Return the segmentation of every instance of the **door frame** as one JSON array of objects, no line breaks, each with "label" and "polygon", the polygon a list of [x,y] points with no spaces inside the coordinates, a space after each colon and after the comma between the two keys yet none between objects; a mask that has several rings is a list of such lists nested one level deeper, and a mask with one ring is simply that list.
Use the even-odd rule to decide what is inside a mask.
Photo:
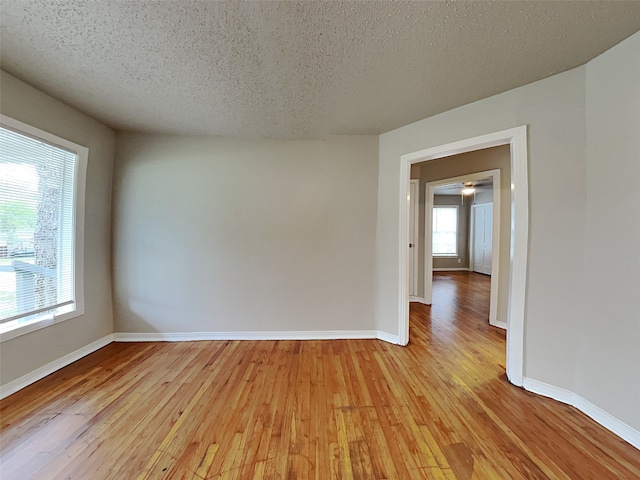
[{"label": "door frame", "polygon": [[[413,211],[409,214],[413,216],[414,224],[414,239],[413,248],[414,252],[413,264],[411,272],[413,278],[414,292],[409,292],[410,296],[410,300],[417,301],[422,301],[419,297],[418,285],[419,273],[418,275],[419,259],[418,245],[419,243],[419,205],[420,187],[418,179],[410,179],[410,189],[413,189],[414,194]],[[411,209],[411,203],[410,205],[410,211]]]},{"label": "door frame", "polygon": [[[452,183],[462,183],[466,181],[475,181],[491,177],[493,182],[492,237],[492,250],[498,254],[492,255],[492,270],[490,292],[489,324],[505,329],[508,324],[504,321],[498,321],[497,314],[499,282],[500,232],[500,200],[501,192],[499,168],[486,171],[477,172],[426,183],[425,216],[425,242],[424,293],[425,303],[432,305],[432,299],[433,263],[432,248],[433,222],[434,192],[436,187]],[[471,270],[471,263],[467,269]]]},{"label": "door frame", "polygon": [[506,371],[509,382],[522,387],[523,377],[524,335],[528,248],[528,224],[529,220],[528,179],[527,125],[525,125],[417,151],[400,156],[399,194],[398,281],[399,285],[398,312],[398,343],[402,345],[409,343],[408,251],[407,244],[409,222],[409,207],[408,196],[411,164],[447,157],[458,154],[503,145],[510,145],[511,183],[511,222],[510,283],[508,297]]}]

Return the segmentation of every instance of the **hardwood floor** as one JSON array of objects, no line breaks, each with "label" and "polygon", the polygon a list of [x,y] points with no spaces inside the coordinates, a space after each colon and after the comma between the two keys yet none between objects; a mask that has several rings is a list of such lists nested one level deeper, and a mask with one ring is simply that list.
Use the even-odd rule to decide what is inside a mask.
[{"label": "hardwood floor", "polygon": [[0,472],[1,479],[39,479],[345,479],[640,479],[640,453],[571,407],[528,393],[507,383],[504,372],[505,338],[503,331],[487,326],[489,278],[474,273],[440,273],[434,281],[434,307],[411,304],[411,343],[406,349],[376,340],[147,343],[114,343],[1,401]]}]

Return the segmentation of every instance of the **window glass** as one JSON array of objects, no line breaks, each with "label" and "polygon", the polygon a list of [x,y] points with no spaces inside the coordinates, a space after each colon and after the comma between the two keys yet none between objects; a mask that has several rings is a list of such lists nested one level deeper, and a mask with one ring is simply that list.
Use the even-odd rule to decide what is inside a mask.
[{"label": "window glass", "polygon": [[433,255],[453,256],[457,255],[457,238],[458,208],[455,206],[437,206],[433,208]]},{"label": "window glass", "polygon": [[22,325],[48,319],[76,310],[78,301],[76,285],[76,196],[80,158],[78,153],[23,132],[3,125],[0,129],[0,333]]}]

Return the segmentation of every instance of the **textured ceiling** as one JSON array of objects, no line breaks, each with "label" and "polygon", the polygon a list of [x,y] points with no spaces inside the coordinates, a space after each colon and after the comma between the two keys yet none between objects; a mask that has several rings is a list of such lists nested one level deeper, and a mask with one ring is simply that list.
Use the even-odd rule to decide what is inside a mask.
[{"label": "textured ceiling", "polygon": [[0,0],[1,68],[115,128],[126,130],[253,137],[319,138],[329,134],[378,134],[449,109],[579,66],[640,29],[640,1],[621,2],[546,1],[510,2],[226,2],[175,0],[158,1],[70,0]]}]

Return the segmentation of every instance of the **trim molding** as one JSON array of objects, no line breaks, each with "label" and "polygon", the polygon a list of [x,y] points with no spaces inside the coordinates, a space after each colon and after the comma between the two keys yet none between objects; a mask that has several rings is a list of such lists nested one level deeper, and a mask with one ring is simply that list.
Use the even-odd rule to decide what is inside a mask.
[{"label": "trim molding", "polygon": [[418,296],[411,293],[418,293],[419,249],[418,251],[419,239],[419,211],[420,183],[419,179],[410,179],[410,214],[413,218],[413,244],[412,248],[413,252],[413,265],[410,265],[410,272],[413,282],[413,290],[409,291],[410,296]]},{"label": "trim molding", "polygon": [[380,338],[377,330],[337,330],[335,331],[258,331],[236,332],[195,332],[173,333],[115,333],[113,337],[115,342],[152,342],[167,341],[171,342],[184,341],[229,340],[321,340],[344,339],[373,339]]},{"label": "trim molding", "polygon": [[409,298],[409,302],[415,302],[423,304],[427,304],[424,298],[423,297],[415,296],[410,296]]},{"label": "trim molding", "polygon": [[[398,334],[401,346],[409,343],[409,327],[408,256],[409,204],[410,166],[415,163],[443,158],[458,154],[501,145],[510,145],[511,183],[511,246],[509,297],[506,365],[507,377],[513,385],[522,386],[524,374],[524,333],[528,252],[528,217],[529,216],[527,126],[520,126],[509,129],[405,154],[400,156],[399,173],[399,226],[397,249],[398,257]],[[430,301],[427,289],[425,287],[425,298]],[[496,191],[494,189],[494,209]]]},{"label": "trim molding", "polygon": [[445,271],[471,271],[471,269],[469,268],[432,268],[433,273],[434,272]]},{"label": "trim molding", "polygon": [[177,342],[182,341],[231,340],[325,340],[348,339],[377,339],[394,344],[400,344],[399,336],[376,330],[340,330],[336,331],[267,331],[245,332],[200,332],[178,333],[113,333],[113,342],[153,342],[164,341]]},{"label": "trim molding", "polygon": [[502,329],[507,330],[507,323],[505,322],[497,321],[491,326],[494,326]]},{"label": "trim molding", "polygon": [[398,335],[389,334],[389,333],[381,331],[377,331],[377,336],[376,338],[385,342],[397,345],[401,345],[400,339]]},{"label": "trim molding", "polygon": [[113,342],[115,337],[112,333],[87,345],[45,365],[10,382],[0,386],[0,399],[8,396],[49,375],[60,369]]},{"label": "trim molding", "polygon": [[573,406],[591,418],[596,422],[612,432],[636,448],[640,450],[640,432],[613,416],[574,392],[525,377],[523,381],[523,386],[527,391],[554,399],[563,403]]}]

